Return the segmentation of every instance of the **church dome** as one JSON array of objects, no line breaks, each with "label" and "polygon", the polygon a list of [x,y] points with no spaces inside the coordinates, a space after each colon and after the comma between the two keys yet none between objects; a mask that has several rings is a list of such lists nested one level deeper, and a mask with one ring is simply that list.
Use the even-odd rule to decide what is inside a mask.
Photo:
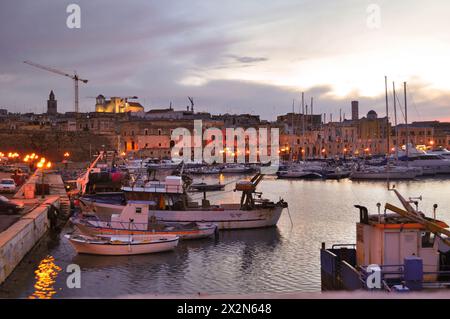
[{"label": "church dome", "polygon": [[378,115],[377,114],[374,110],[370,110],[367,114],[367,118],[370,119],[377,119]]}]

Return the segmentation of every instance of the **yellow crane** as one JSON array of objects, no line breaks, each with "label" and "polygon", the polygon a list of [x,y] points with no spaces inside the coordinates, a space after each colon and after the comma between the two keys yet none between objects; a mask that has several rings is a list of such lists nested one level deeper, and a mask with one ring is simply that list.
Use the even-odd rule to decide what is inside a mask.
[{"label": "yellow crane", "polygon": [[78,82],[80,81],[83,83],[88,83],[88,79],[81,79],[75,71],[73,75],[53,68],[29,61],[24,61],[24,63],[37,68],[51,72],[57,74],[71,78],[74,82],[75,91],[74,106],[74,110],[77,114],[79,111],[79,86]]}]

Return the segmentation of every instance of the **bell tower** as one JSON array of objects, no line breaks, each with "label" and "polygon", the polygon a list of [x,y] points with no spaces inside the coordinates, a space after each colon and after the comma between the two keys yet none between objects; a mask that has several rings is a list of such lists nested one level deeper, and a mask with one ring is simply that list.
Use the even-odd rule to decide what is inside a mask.
[{"label": "bell tower", "polygon": [[55,98],[55,96],[53,90],[52,90],[49,95],[49,98],[47,102],[47,114],[52,115],[56,115],[57,113],[57,101]]}]

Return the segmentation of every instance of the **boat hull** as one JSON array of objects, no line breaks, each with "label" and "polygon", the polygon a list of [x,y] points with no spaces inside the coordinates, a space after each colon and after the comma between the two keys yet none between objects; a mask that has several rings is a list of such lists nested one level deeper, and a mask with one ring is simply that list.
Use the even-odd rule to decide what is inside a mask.
[{"label": "boat hull", "polygon": [[[282,213],[283,207],[279,206],[264,208],[256,208],[252,210],[241,210],[238,205],[230,204],[232,205],[225,205],[221,208],[204,210],[200,209],[196,210],[171,211],[165,210],[156,210],[151,212],[152,216],[155,216],[157,220],[167,223],[182,223],[186,222],[209,223],[213,223],[217,225],[219,230],[228,229],[243,229],[268,227],[276,225]],[[125,206],[95,202],[90,203],[91,211],[97,215],[100,219],[108,219],[113,214],[120,214]]]},{"label": "boat hull", "polygon": [[104,227],[98,227],[84,224],[80,223],[75,223],[76,228],[82,233],[88,235],[92,236],[101,235],[149,235],[147,234],[156,235],[175,235],[180,237],[180,239],[185,240],[201,239],[210,237],[214,235],[217,227],[215,226],[210,226],[200,227],[195,229],[178,230],[170,231],[136,230],[120,229],[116,228]]},{"label": "boat hull", "polygon": [[381,172],[355,172],[351,173],[350,178],[350,179],[355,180],[389,180],[387,179],[394,180],[398,180],[413,179],[418,175],[413,171],[410,171],[406,172],[397,172],[393,173]]},{"label": "boat hull", "polygon": [[98,244],[86,242],[77,241],[69,239],[70,243],[79,254],[106,255],[113,256],[134,255],[155,253],[169,251],[174,250],[178,243],[178,239],[165,241],[165,242],[146,243],[138,244]]}]

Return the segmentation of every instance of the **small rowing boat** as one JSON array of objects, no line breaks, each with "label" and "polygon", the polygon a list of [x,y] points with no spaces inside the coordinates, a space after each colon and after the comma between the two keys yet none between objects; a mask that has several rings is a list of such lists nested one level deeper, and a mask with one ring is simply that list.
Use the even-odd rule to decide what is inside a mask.
[{"label": "small rowing boat", "polygon": [[90,236],[74,234],[72,235],[66,234],[65,236],[77,252],[81,254],[106,255],[128,255],[147,254],[173,250],[178,245],[179,237],[174,235],[131,235],[111,236],[105,235],[92,237]]}]

